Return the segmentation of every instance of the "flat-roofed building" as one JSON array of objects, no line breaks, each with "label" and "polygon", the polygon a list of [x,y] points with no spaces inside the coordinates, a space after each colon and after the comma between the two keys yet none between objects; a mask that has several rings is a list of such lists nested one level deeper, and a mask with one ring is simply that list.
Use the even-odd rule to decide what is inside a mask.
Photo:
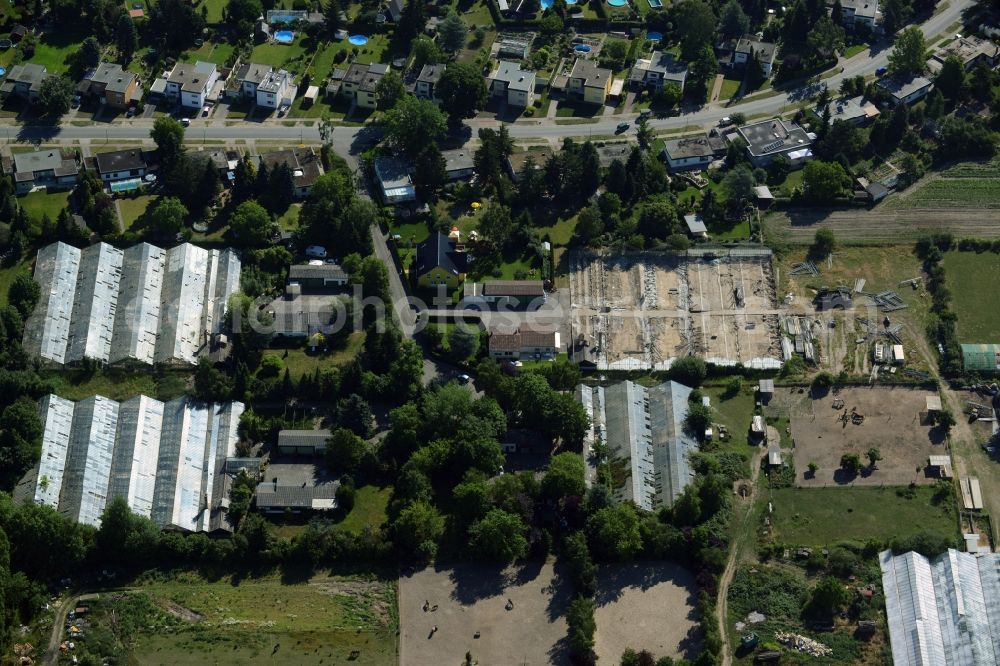
[{"label": "flat-roofed building", "polygon": [[265,165],[272,170],[282,165],[287,165],[292,173],[294,196],[298,199],[303,199],[307,197],[313,185],[324,172],[321,159],[312,147],[302,147],[264,153],[259,156],[259,164]]},{"label": "flat-roofed building", "polygon": [[605,441],[611,457],[625,461],[627,473],[622,484],[613,491],[620,500],[627,500],[648,511],[671,506],[694,476],[689,459],[690,455],[698,450],[698,442],[685,431],[684,424],[688,408],[688,398],[692,389],[676,382],[668,382],[648,388],[630,381],[625,381],[605,387],[577,386],[577,396],[590,416],[591,426],[587,441]]},{"label": "flat-roofed building", "polygon": [[742,126],[737,129],[737,135],[747,143],[747,155],[754,166],[766,166],[778,155],[784,155],[792,161],[793,166],[800,165],[812,157],[811,146],[816,137],[798,125],[780,118],[774,118]]},{"label": "flat-roofed building", "polygon": [[123,263],[123,251],[104,243],[98,244],[82,249],[71,317],[65,362],[72,363],[88,359],[107,361],[110,355],[118,295]]},{"label": "flat-roofed building", "polygon": [[[843,97],[829,102],[830,117],[831,123],[839,120],[858,125],[865,125],[878,117],[880,113],[876,105],[870,102],[864,102],[862,95],[853,98]],[[824,109],[818,106],[814,109],[818,116],[822,117]]]},{"label": "flat-roofed building", "polygon": [[349,277],[342,267],[336,264],[324,264],[318,265],[296,264],[289,267],[288,284],[297,284],[305,288],[319,288],[335,286],[344,286],[348,283]]},{"label": "flat-roofed building", "polygon": [[876,85],[888,93],[892,105],[910,104],[919,100],[926,96],[933,89],[933,82],[922,76],[913,76],[909,78],[898,76],[884,78],[879,80]]},{"label": "flat-roofed building", "polygon": [[289,429],[278,431],[278,453],[292,455],[316,455],[321,454],[325,451],[327,442],[331,436],[331,431],[327,429],[317,430],[293,430]]},{"label": "flat-roofed building", "polygon": [[732,54],[732,64],[736,66],[744,66],[750,63],[755,57],[760,64],[764,77],[770,77],[772,72],[777,50],[777,44],[763,41],[754,35],[746,34],[738,40]]},{"label": "flat-roofed building", "polygon": [[529,303],[536,299],[545,300],[546,296],[543,282],[539,280],[495,280],[491,281],[466,283],[463,287],[463,302],[472,303],[509,304],[513,306]]},{"label": "flat-roofed building", "polygon": [[683,93],[688,71],[688,63],[679,60],[674,54],[663,51],[653,51],[649,58],[638,58],[630,73],[629,82],[635,87],[650,87],[658,89],[667,84],[677,85]]},{"label": "flat-roofed building", "polygon": [[56,189],[70,189],[77,183],[79,176],[79,167],[73,155],[56,149],[48,149],[15,154],[10,158],[3,158],[4,172],[12,176],[18,194],[27,193],[37,188]]},{"label": "flat-roofed building", "polygon": [[877,26],[881,24],[882,20],[882,15],[878,0],[841,0],[842,14],[842,21],[844,26],[850,28],[857,26],[863,26],[870,30],[875,30]]},{"label": "flat-roofed building", "polygon": [[374,170],[380,189],[381,198],[385,204],[395,204],[406,203],[416,200],[416,192],[411,174],[412,168],[408,163],[395,157],[387,156],[377,156],[374,162]]},{"label": "flat-roofed building", "polygon": [[125,179],[143,178],[146,174],[149,167],[148,154],[138,147],[124,150],[97,153],[94,157],[94,165],[101,179],[105,182],[112,182]]},{"label": "flat-roofed building", "polygon": [[414,91],[417,97],[429,100],[439,105],[441,101],[437,94],[436,87],[446,67],[442,64],[425,64],[422,68],[416,81]]},{"label": "flat-roofed building", "polygon": [[213,88],[219,77],[219,73],[215,64],[201,61],[193,63],[178,62],[170,73],[166,80],[165,94],[169,99],[180,102],[182,106],[199,109],[205,105]]},{"label": "flat-roofed building", "polygon": [[675,172],[694,169],[704,169],[715,160],[724,156],[726,152],[726,142],[719,136],[699,135],[668,140],[664,142],[663,155],[670,170]]},{"label": "flat-roofed building", "polygon": [[70,325],[81,253],[79,249],[61,242],[48,245],[38,250],[33,278],[40,285],[40,296],[34,310],[25,323],[22,347],[27,354],[60,364],[65,362]]},{"label": "flat-roofed building", "polygon": [[961,60],[966,70],[970,71],[981,63],[993,68],[1000,59],[1000,48],[993,41],[972,35],[968,36],[958,35],[955,39],[938,48],[928,63],[932,70],[938,70],[948,57],[956,57]]},{"label": "flat-roofed building", "polygon": [[0,96],[5,98],[12,95],[32,103],[38,100],[42,83],[50,76],[45,66],[33,63],[20,64],[10,68],[0,87]]}]

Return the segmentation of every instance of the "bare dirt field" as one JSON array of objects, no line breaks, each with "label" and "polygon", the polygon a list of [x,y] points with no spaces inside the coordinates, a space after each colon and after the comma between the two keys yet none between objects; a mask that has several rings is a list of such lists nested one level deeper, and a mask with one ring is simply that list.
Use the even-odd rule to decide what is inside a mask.
[{"label": "bare dirt field", "polygon": [[[790,389],[777,392],[771,406],[789,413],[797,486],[812,487],[853,484],[874,486],[885,485],[932,484],[938,479],[926,470],[928,455],[944,455],[948,453],[943,434],[939,428],[926,425],[925,398],[937,394],[928,390],[899,387],[851,387],[813,398],[807,389]],[[854,452],[861,456],[863,468],[861,474],[849,476],[839,468],[842,454]],[[883,458],[873,470],[869,469],[866,454],[870,448],[878,448]],[[854,424],[850,418],[854,409],[865,417],[862,424]],[[807,466],[814,461],[819,468],[814,477],[808,475]],[[841,399],[844,404],[838,409],[833,406]]]},{"label": "bare dirt field", "polygon": [[663,656],[693,658],[697,655],[700,639],[696,616],[697,590],[692,574],[680,566],[663,562],[608,565],[600,567],[598,577],[597,609],[595,615],[597,627],[595,649],[601,664],[617,664],[626,648],[647,649],[658,658]]},{"label": "bare dirt field", "polygon": [[[427,568],[399,579],[399,610],[401,630],[400,663],[404,666],[462,664],[467,650],[479,664],[515,664],[534,665],[567,663],[565,614],[570,598],[569,585],[557,585],[552,563],[533,563],[500,571],[485,565],[462,565],[442,569]],[[430,603],[430,609],[423,611],[425,601]],[[513,601],[513,607],[508,609],[508,600]]]},{"label": "bare dirt field", "polygon": [[818,228],[831,228],[840,243],[896,244],[910,242],[923,235],[936,232],[949,232],[959,237],[1000,238],[1000,211],[995,208],[926,208],[894,209],[879,207],[873,210],[855,208],[842,210],[806,209],[791,209],[771,212],[763,220],[765,237],[797,244],[811,244]]},{"label": "bare dirt field", "polygon": [[589,347],[589,357],[603,369],[665,369],[674,358],[694,353],[721,364],[741,362],[747,365],[774,362],[780,357],[777,308],[772,264],[770,254],[731,256],[721,249],[718,256],[678,256],[649,253],[621,254],[603,256],[576,252],[570,260],[570,285],[575,331],[583,335]]}]

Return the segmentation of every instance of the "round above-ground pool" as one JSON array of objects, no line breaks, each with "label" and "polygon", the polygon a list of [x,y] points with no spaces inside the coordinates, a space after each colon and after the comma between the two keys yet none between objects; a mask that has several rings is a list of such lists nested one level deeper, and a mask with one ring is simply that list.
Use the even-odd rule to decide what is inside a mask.
[{"label": "round above-ground pool", "polygon": [[585,44],[578,44],[574,46],[574,50],[581,53],[590,53],[592,50],[592,46]]},{"label": "round above-ground pool", "polygon": [[7,72],[6,68],[2,67],[0,67],[0,77],[4,76]]},{"label": "round above-ground pool", "polygon": [[283,44],[291,44],[294,40],[294,32],[287,30],[282,30],[274,33],[274,38],[276,42]]},{"label": "round above-ground pool", "polygon": [[651,41],[661,41],[663,38],[662,32],[652,31],[647,31],[647,39]]},{"label": "round above-ground pool", "polygon": [[0,49],[7,49],[11,47],[13,42],[9,39],[0,39]]},{"label": "round above-ground pool", "polygon": [[353,45],[358,46],[362,46],[368,43],[368,36],[357,34],[359,35],[352,35],[348,38],[348,42]]}]

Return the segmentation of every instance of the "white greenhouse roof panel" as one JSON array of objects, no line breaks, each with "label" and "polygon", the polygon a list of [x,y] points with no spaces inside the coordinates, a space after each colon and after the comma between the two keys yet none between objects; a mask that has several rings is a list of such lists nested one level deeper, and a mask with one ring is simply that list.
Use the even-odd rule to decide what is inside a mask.
[{"label": "white greenhouse roof panel", "polygon": [[127,277],[122,280],[119,292],[109,362],[114,363],[129,361],[153,364],[160,317],[161,293],[166,254],[165,250],[143,242],[124,251],[122,274]]},{"label": "white greenhouse roof panel", "polygon": [[82,250],[76,283],[67,352],[65,362],[78,362],[85,358],[108,362],[122,270],[123,252],[105,243],[99,243]]},{"label": "white greenhouse roof panel", "polygon": [[23,348],[29,354],[60,364],[65,361],[78,272],[81,256],[79,249],[60,242],[49,245],[38,251],[33,279],[40,285],[40,297],[34,311],[25,322]]}]

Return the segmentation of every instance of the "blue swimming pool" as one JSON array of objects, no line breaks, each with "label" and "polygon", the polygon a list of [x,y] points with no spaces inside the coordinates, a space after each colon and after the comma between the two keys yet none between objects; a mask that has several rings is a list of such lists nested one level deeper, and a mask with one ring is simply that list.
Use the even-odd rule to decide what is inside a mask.
[{"label": "blue swimming pool", "polygon": [[[542,10],[546,10],[552,7],[554,0],[541,0],[540,3]],[[578,0],[566,0],[566,5],[573,5],[577,4]]]},{"label": "blue swimming pool", "polygon": [[272,10],[267,12],[267,21],[272,24],[281,24],[290,23],[301,20],[305,20],[307,13],[303,11],[291,10],[288,11]]},{"label": "blue swimming pool", "polygon": [[622,7],[628,4],[627,0],[607,0],[609,5],[613,7]]},{"label": "blue swimming pool", "polygon": [[287,30],[281,30],[274,33],[274,38],[276,42],[283,44],[291,44],[294,40],[294,32]]},{"label": "blue swimming pool", "polygon": [[[662,33],[655,31],[647,31],[647,39],[651,41],[662,41],[663,37]],[[650,4],[653,4],[654,0],[653,0],[649,0]],[[659,0],[655,0],[655,1],[659,2]]]},{"label": "blue swimming pool", "polygon": [[4,76],[5,75],[7,71],[6,68],[2,67],[0,67],[0,77]]},{"label": "blue swimming pool", "polygon": [[138,178],[132,178],[130,179],[114,182],[110,184],[110,188],[111,192],[116,193],[125,192],[135,190],[142,186],[142,180]]},{"label": "blue swimming pool", "polygon": [[367,44],[369,40],[367,36],[363,35],[351,35],[348,39],[349,43],[356,46],[362,46]]},{"label": "blue swimming pool", "polygon": [[592,50],[592,46],[585,44],[577,44],[574,48],[575,51],[583,53],[590,53]]}]

